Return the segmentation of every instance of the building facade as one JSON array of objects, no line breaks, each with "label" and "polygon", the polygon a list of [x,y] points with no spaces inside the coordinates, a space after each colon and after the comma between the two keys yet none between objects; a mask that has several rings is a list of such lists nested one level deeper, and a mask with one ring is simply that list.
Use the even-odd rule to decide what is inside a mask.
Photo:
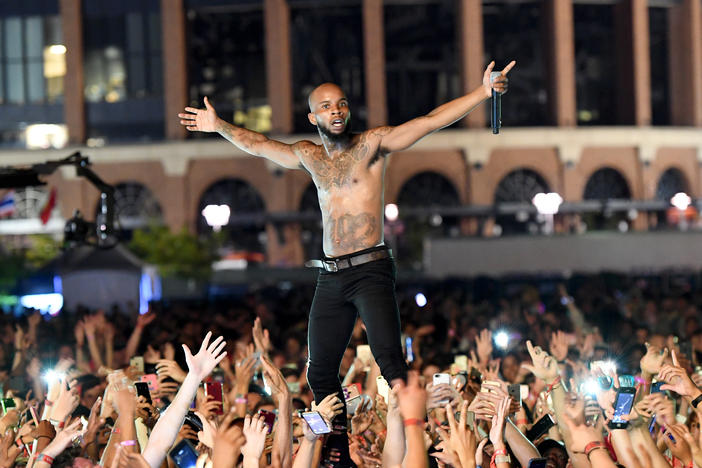
[{"label": "building facade", "polygon": [[[592,2],[563,0],[507,1],[465,0],[312,2],[300,0],[162,0],[110,2],[99,0],[27,0],[20,5],[0,6],[0,34],[3,38],[0,77],[0,166],[25,165],[63,157],[77,148],[90,158],[98,175],[116,186],[120,229],[129,230],[154,221],[204,234],[210,232],[200,212],[208,204],[229,204],[234,216],[229,228],[236,249],[266,252],[271,264],[295,265],[318,253],[321,245],[314,187],[305,172],[282,170],[263,160],[248,156],[221,139],[187,133],[175,115],[188,105],[201,106],[203,96],[210,96],[222,118],[286,141],[309,138],[312,129],[306,121],[306,94],[324,80],[339,82],[350,97],[355,128],[400,123],[479,86],[486,62],[516,60],[509,93],[503,99],[503,131],[498,137],[489,133],[487,106],[470,113],[464,120],[419,142],[411,151],[391,155],[386,174],[386,201],[403,209],[424,208],[405,220],[398,233],[409,252],[412,243],[428,235],[483,236],[530,233],[540,224],[533,212],[495,210],[499,204],[528,204],[536,192],[559,192],[567,204],[606,200],[635,201],[620,210],[606,205],[557,217],[556,231],[577,233],[585,229],[651,230],[665,224],[669,198],[680,191],[702,199],[702,0]],[[47,180],[60,196],[56,218],[68,219],[76,208],[92,219],[100,194],[66,168]],[[12,223],[0,220],[0,233],[17,234],[48,229],[37,225]],[[274,222],[258,214],[310,213]],[[14,218],[32,217],[29,207]]]}]

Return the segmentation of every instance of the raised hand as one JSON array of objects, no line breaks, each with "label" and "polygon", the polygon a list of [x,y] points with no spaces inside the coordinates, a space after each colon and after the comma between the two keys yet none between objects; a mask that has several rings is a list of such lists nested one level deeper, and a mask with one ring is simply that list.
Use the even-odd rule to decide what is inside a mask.
[{"label": "raised hand", "polygon": [[226,343],[221,335],[211,343],[209,341],[213,333],[208,332],[203,341],[200,349],[197,354],[193,356],[188,346],[184,344],[182,346],[184,351],[187,364],[190,372],[200,380],[204,379],[211,373],[214,368],[227,354],[224,350]]},{"label": "raised hand", "polygon": [[156,364],[157,374],[160,376],[165,376],[170,377],[177,381],[182,383],[184,381],[186,374],[178,365],[175,361],[166,359],[159,359]]},{"label": "raised hand", "polygon": [[661,390],[671,390],[684,397],[692,398],[696,398],[702,391],[696,387],[684,368],[680,365],[675,351],[672,351],[671,354],[673,365],[663,365],[659,373],[658,378],[666,382],[666,384],[661,386]]},{"label": "raised hand", "polygon": [[261,353],[261,362],[263,369],[264,378],[270,387],[274,398],[280,401],[284,401],[286,398],[290,398],[290,392],[284,377],[280,371],[270,360],[265,353]]},{"label": "raised hand", "polygon": [[489,433],[490,440],[495,448],[496,449],[504,448],[504,441],[503,437],[504,431],[505,420],[508,414],[511,401],[509,398],[504,398],[497,406],[495,415],[493,417],[492,422],[492,426]]},{"label": "raised hand", "polygon": [[516,61],[510,62],[501,72],[500,76],[491,81],[491,73],[495,65],[495,61],[491,61],[484,72],[483,81],[483,87],[488,98],[491,97],[493,88],[498,92],[503,94],[507,92],[508,86],[508,82],[507,75],[511,69],[516,65]]},{"label": "raised hand", "polygon": [[246,438],[246,444],[242,447],[242,452],[245,458],[249,458],[252,460],[259,460],[263,452],[267,433],[267,427],[262,416],[256,415],[253,416],[247,415],[244,420],[243,433]]},{"label": "raised hand", "polygon": [[555,380],[558,376],[558,366],[556,360],[546,352],[539,347],[534,347],[529,339],[527,342],[527,348],[532,360],[533,365],[522,364],[524,367],[547,384],[549,384]]},{"label": "raised hand", "polygon": [[266,354],[271,348],[271,343],[269,333],[267,329],[263,329],[260,317],[255,318],[254,326],[252,332],[256,350],[262,354]]},{"label": "raised hand", "polygon": [[59,396],[53,405],[50,418],[63,423],[77,407],[79,403],[79,397],[77,389],[69,389],[64,380],[60,381],[61,388]]},{"label": "raised hand", "polygon": [[220,426],[217,430],[214,436],[214,446],[212,456],[213,466],[220,468],[233,468],[235,465],[242,448],[246,442],[246,439],[241,428],[234,424],[236,417],[235,413],[230,412],[224,418]]},{"label": "raised hand", "polygon": [[210,103],[207,97],[204,98],[205,109],[198,109],[190,107],[185,108],[186,113],[177,114],[181,119],[180,123],[185,126],[190,131],[215,132],[218,118],[214,107]]},{"label": "raised hand", "polygon": [[[329,394],[318,404],[312,401],[312,410],[320,413],[320,414],[331,428],[331,422],[335,416],[341,413],[343,408],[343,403],[339,398],[337,394]],[[370,407],[364,403],[363,406],[358,408],[357,413],[360,411],[362,413],[370,409]]]},{"label": "raised hand", "polygon": [[42,452],[44,454],[54,458],[63,452],[73,440],[75,438],[83,433],[81,425],[81,420],[78,418],[62,430],[58,432],[51,442]]},{"label": "raised hand", "polygon": [[685,432],[681,427],[682,425],[675,424],[671,425],[665,425],[665,430],[663,439],[666,445],[670,450],[672,454],[682,462],[684,466],[691,466],[693,461],[691,448],[684,438]]},{"label": "raised hand", "polygon": [[479,361],[481,365],[486,366],[490,360],[493,349],[492,340],[492,334],[488,329],[483,329],[480,333],[476,338],[476,349]]},{"label": "raised hand", "polygon": [[407,384],[403,386],[397,385],[395,386],[399,403],[400,413],[405,420],[410,419],[416,419],[423,420],[426,415],[426,408],[427,392],[419,384],[419,375],[415,370],[408,372],[408,379]]},{"label": "raised hand", "polygon": [[156,313],[152,312],[149,312],[145,314],[141,314],[137,317],[136,326],[137,328],[141,328],[141,329],[145,328],[145,327],[156,319]]},{"label": "raised hand", "polygon": [[652,376],[659,373],[663,364],[668,355],[668,349],[650,345],[649,343],[645,343],[647,353],[640,359],[640,365],[642,372]]},{"label": "raised hand", "polygon": [[560,330],[552,333],[549,347],[551,355],[559,362],[563,361],[566,359],[568,352],[568,338],[566,333]]}]

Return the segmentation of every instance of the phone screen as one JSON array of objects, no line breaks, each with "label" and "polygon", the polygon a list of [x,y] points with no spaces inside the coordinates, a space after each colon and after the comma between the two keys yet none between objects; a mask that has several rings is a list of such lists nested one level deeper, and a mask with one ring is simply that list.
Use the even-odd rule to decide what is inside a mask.
[{"label": "phone screen", "polygon": [[170,456],[178,468],[195,468],[198,458],[198,454],[192,444],[187,440],[183,440],[175,446],[169,453]]},{"label": "phone screen", "polygon": [[14,398],[4,398],[1,400],[3,411],[3,413],[7,413],[10,407],[11,408],[15,408],[16,404]]},{"label": "phone screen", "polygon": [[545,468],[546,466],[547,459],[545,458],[534,458],[529,461],[529,463],[528,468]]},{"label": "phone screen", "polygon": [[332,432],[327,424],[318,412],[315,411],[311,412],[306,412],[302,413],[302,416],[314,434],[324,434]]},{"label": "phone screen", "polygon": [[269,435],[272,432],[273,428],[276,418],[276,414],[272,412],[264,410],[259,410],[259,414],[263,416],[264,417],[264,421],[267,427],[267,431]]},{"label": "phone screen", "polygon": [[633,406],[635,396],[635,392],[623,392],[620,390],[617,395],[615,403],[614,415],[611,422],[618,423],[627,423],[621,416],[629,415]]},{"label": "phone screen", "polygon": [[656,415],[654,414],[651,419],[651,421],[648,428],[650,434],[653,435],[654,435],[656,420]]},{"label": "phone screen", "polygon": [[153,404],[149,390],[149,387],[148,383],[144,382],[136,382],[134,383],[136,390],[136,392],[138,396],[143,396],[149,404]]},{"label": "phone screen", "polygon": [[526,434],[527,438],[533,442],[546,433],[549,429],[555,425],[553,418],[548,414],[547,414],[540,419],[528,430]]},{"label": "phone screen", "polygon": [[650,393],[659,393],[663,392],[660,387],[666,383],[662,381],[660,382],[656,382],[652,384]]},{"label": "phone screen", "polygon": [[406,353],[406,357],[408,362],[410,362],[410,363],[414,361],[414,356],[413,352],[412,345],[413,340],[412,337],[406,337],[405,341]]},{"label": "phone screen", "polygon": [[217,407],[216,414],[220,415],[224,414],[222,401],[223,399],[222,392],[223,394],[222,385],[224,385],[220,382],[205,382],[205,393],[206,397],[211,395],[213,397],[214,401],[218,401],[220,403]]}]

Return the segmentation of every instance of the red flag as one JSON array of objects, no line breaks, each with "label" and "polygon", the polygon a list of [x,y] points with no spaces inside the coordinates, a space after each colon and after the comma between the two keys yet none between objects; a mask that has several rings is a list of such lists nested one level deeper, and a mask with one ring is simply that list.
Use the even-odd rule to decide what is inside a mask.
[{"label": "red flag", "polygon": [[56,188],[52,188],[46,203],[42,208],[40,212],[40,219],[43,225],[47,224],[51,216],[51,214],[56,205],[57,192]]}]

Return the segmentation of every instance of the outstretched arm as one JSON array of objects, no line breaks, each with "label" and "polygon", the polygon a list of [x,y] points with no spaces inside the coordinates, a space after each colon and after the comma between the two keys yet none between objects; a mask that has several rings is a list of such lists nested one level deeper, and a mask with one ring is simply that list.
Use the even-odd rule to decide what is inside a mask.
[{"label": "outstretched arm", "polygon": [[181,118],[180,123],[190,131],[214,132],[218,133],[240,149],[250,154],[268,159],[288,169],[299,169],[303,168],[297,153],[315,144],[307,141],[298,142],[292,145],[273,140],[260,133],[230,124],[218,117],[214,108],[210,103],[207,97],[204,97],[205,109],[198,109],[190,107],[185,108],[186,113],[177,114]]},{"label": "outstretched arm", "polygon": [[483,82],[480,87],[468,94],[453,100],[438,107],[426,115],[416,118],[396,127],[385,127],[376,130],[383,136],[379,147],[386,153],[404,150],[424,137],[461,119],[491,95],[493,89],[504,94],[507,90],[507,73],[512,69],[516,62],[512,61],[502,71],[500,76],[491,82],[490,74],[494,66],[494,62],[490,63],[484,73]]}]

